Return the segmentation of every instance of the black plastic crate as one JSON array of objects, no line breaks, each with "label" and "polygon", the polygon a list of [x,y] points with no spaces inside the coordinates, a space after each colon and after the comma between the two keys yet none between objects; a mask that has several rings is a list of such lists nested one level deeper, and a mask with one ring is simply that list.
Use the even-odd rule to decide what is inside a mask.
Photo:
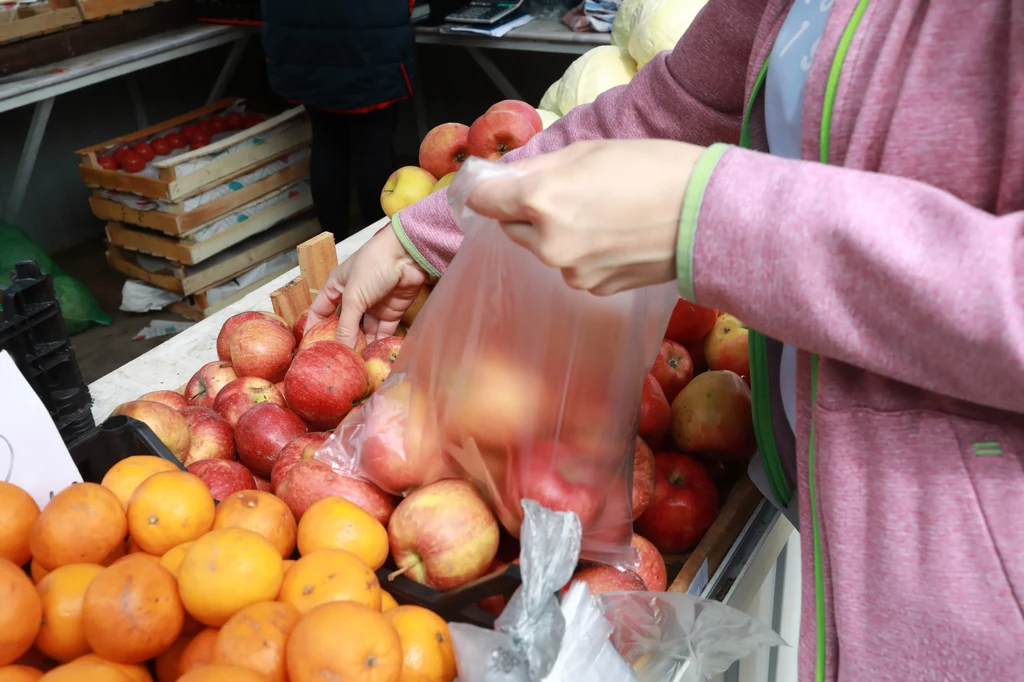
[{"label": "black plastic crate", "polygon": [[513,564],[498,572],[491,574],[458,588],[443,592],[416,582],[404,576],[389,580],[388,576],[395,568],[386,566],[376,571],[381,587],[392,595],[399,604],[414,604],[430,609],[449,622],[469,623],[487,628],[493,628],[496,616],[476,605],[481,600],[494,596],[510,597],[521,584],[520,566]]},{"label": "black plastic crate", "polygon": [[91,412],[91,399],[72,347],[56,297],[51,276],[42,273],[35,261],[18,261],[11,276],[11,284],[3,290],[3,310],[0,319],[0,351],[6,350],[46,407],[64,441],[68,443],[92,429],[95,425]]},{"label": "black plastic crate", "polygon": [[182,471],[186,470],[179,460],[170,452],[145,423],[123,416],[113,416],[100,425],[70,443],[68,447],[73,460],[85,482],[100,483],[107,472],[119,461],[135,455],[151,455],[160,457],[175,464]]},{"label": "black plastic crate", "polygon": [[262,13],[260,0],[193,0],[198,20],[202,22],[250,25],[262,25]]}]

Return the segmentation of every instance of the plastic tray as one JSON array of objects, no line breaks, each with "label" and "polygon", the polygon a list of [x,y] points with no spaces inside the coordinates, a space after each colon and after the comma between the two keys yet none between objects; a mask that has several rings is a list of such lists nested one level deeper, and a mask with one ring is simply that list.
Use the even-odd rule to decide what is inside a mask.
[{"label": "plastic tray", "polygon": [[6,350],[48,410],[66,444],[86,433],[95,426],[91,411],[91,399],[69,339],[55,294],[51,276],[42,273],[35,261],[18,261],[12,274],[10,286],[3,290],[3,311],[0,320],[0,351]]}]

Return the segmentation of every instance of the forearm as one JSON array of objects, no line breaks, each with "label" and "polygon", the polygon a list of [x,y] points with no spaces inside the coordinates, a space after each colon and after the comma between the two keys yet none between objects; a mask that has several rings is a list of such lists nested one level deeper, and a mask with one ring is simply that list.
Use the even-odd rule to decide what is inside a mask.
[{"label": "forearm", "polygon": [[730,147],[715,164],[718,146],[703,157],[704,177],[696,172],[688,190],[677,258],[681,291],[698,303],[730,311],[759,331],[796,346],[925,389],[991,407],[1024,413],[1024,212],[997,217],[974,208],[951,195],[924,184],[897,177],[782,159]]},{"label": "forearm", "polygon": [[[524,147],[502,158],[506,162],[550,152],[582,140],[658,138],[684,141],[703,146],[716,142],[737,140],[743,113],[746,70],[754,38],[764,7],[764,0],[711,0],[673,51],[660,55],[640,71],[630,84],[606,92],[592,104],[578,107],[534,138]],[[434,274],[443,272],[459,247],[462,236],[451,217],[446,191],[434,194],[400,213],[394,222],[396,232],[419,263]]]}]

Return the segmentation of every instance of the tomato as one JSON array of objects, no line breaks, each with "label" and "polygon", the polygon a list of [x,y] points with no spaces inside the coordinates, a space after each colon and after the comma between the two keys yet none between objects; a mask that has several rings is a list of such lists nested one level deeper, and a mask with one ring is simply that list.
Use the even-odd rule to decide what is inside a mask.
[{"label": "tomato", "polygon": [[145,142],[141,142],[134,146],[133,150],[143,158],[145,162],[149,162],[155,158],[155,152],[151,145]]},{"label": "tomato", "polygon": [[105,155],[97,158],[97,163],[103,168],[109,170],[117,170],[119,165],[113,156]]},{"label": "tomato", "polygon": [[179,149],[187,146],[187,141],[180,133],[169,133],[164,139],[168,142],[172,149]]},{"label": "tomato", "polygon": [[235,130],[242,128],[242,116],[237,112],[230,112],[226,114],[225,118],[228,129]]},{"label": "tomato", "polygon": [[201,131],[197,131],[190,142],[190,150],[195,150],[204,147],[210,143],[210,135]]},{"label": "tomato", "polygon": [[196,128],[197,132],[204,132],[208,135],[211,135],[213,131],[209,120],[202,120],[196,124]]},{"label": "tomato", "polygon": [[257,114],[246,114],[242,119],[242,127],[247,128],[252,127],[258,124],[263,122],[264,118]]},{"label": "tomato", "polygon": [[170,154],[172,147],[169,141],[165,138],[157,138],[152,141],[151,146],[157,156],[164,156]]},{"label": "tomato", "polygon": [[120,161],[123,156],[130,149],[127,147],[123,147],[116,149],[113,155],[114,160],[120,163]]},{"label": "tomato", "polygon": [[121,168],[127,172],[136,173],[144,169],[146,165],[145,159],[137,151],[129,150],[122,157],[120,163]]},{"label": "tomato", "polygon": [[212,115],[209,120],[210,129],[212,134],[222,133],[226,131],[228,127],[224,119],[216,115]]},{"label": "tomato", "polygon": [[180,135],[186,140],[190,141],[197,131],[196,126],[190,125],[184,125],[180,131]]}]

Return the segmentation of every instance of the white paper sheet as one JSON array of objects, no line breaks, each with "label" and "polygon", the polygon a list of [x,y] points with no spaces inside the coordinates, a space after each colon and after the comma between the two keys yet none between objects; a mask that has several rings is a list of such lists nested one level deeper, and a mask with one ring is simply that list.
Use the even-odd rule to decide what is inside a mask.
[{"label": "white paper sheet", "polygon": [[0,478],[25,489],[42,509],[53,495],[75,482],[83,481],[61,437],[46,408],[22,375],[7,351],[0,353],[0,418]]}]

